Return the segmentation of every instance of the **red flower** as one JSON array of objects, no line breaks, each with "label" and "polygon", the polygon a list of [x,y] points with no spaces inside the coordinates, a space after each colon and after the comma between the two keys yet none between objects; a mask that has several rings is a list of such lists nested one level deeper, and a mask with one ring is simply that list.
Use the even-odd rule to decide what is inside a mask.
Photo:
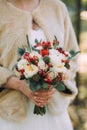
[{"label": "red flower", "polygon": [[59,72],[58,76],[58,80],[61,81],[62,81],[62,76]]},{"label": "red flower", "polygon": [[60,60],[65,63],[69,63],[69,60],[62,60],[64,59]]},{"label": "red flower", "polygon": [[29,62],[30,62],[29,57],[30,53],[28,52],[27,51],[24,55],[24,59],[25,59]]},{"label": "red flower", "polygon": [[49,50],[48,49],[44,49],[40,51],[40,53],[43,57],[47,55],[49,55]]},{"label": "red flower", "polygon": [[48,65],[48,68],[52,67],[52,64],[50,62]]},{"label": "red flower", "polygon": [[62,53],[62,48],[61,47],[59,48],[55,49],[59,51],[58,52]]},{"label": "red flower", "polygon": [[50,48],[51,47],[51,43],[49,41],[47,42],[42,42],[42,47],[45,48]]},{"label": "red flower", "polygon": [[34,60],[38,60],[38,57],[34,55],[33,58]]},{"label": "red flower", "polygon": [[46,75],[45,71],[44,70],[40,70],[39,73],[39,74],[41,77],[45,77]]},{"label": "red flower", "polygon": [[38,61],[38,57],[34,55],[33,57],[29,57],[30,62],[33,62],[33,64],[37,65]]},{"label": "red flower", "polygon": [[52,80],[51,79],[47,77],[46,79],[45,77],[45,81],[48,83],[52,83]]},{"label": "red flower", "polygon": [[22,70],[19,71],[23,74],[21,75],[23,75],[25,71],[23,68]]},{"label": "red flower", "polygon": [[56,44],[56,40],[54,38],[53,43],[54,46]]},{"label": "red flower", "polygon": [[20,72],[19,71],[18,68],[16,66],[16,71]]}]

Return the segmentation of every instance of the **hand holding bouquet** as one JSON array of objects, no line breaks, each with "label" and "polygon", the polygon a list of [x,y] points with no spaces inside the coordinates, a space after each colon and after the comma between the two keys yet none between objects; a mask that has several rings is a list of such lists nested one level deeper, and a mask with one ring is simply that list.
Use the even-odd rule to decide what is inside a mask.
[{"label": "hand holding bouquet", "polygon": [[[63,91],[65,90],[65,86],[63,82],[63,81],[65,78],[65,73],[69,68],[70,70],[70,65],[69,63],[72,58],[80,52],[75,52],[72,50],[69,52],[64,51],[60,46],[59,48],[60,43],[58,41],[56,37],[55,38],[53,41],[53,42],[46,41],[42,41],[38,42],[36,39],[36,45],[31,48],[30,45],[28,38],[28,36],[27,35],[28,48],[26,49],[23,47],[18,49],[18,53],[20,54],[20,58],[16,64],[15,63],[14,69],[16,76],[20,78],[21,79],[26,79],[26,81],[29,85],[30,89],[35,92],[39,90],[47,90],[47,92],[50,88],[54,88],[58,90],[59,91]],[[46,110],[45,105],[43,108],[35,105],[34,112],[36,114],[40,114],[42,115],[46,113]]]}]

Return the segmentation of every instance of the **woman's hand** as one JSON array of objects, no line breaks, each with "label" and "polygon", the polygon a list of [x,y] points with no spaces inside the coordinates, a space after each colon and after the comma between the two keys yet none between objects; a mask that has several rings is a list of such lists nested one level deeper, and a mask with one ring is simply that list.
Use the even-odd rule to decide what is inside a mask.
[{"label": "woman's hand", "polygon": [[31,98],[32,102],[33,102],[38,106],[42,107],[46,105],[47,104],[54,93],[55,91],[55,89],[50,89],[49,91],[43,90],[41,90],[37,92],[32,92],[30,96],[31,96]]},{"label": "woman's hand", "polygon": [[41,90],[37,92],[32,92],[29,87],[25,80],[20,80],[16,77],[10,77],[7,81],[5,85],[4,84],[4,88],[9,88],[17,90],[21,92],[25,95],[36,105],[42,107],[46,105],[49,101],[50,97],[51,98],[55,91],[55,89],[50,89],[49,91],[43,90]]}]

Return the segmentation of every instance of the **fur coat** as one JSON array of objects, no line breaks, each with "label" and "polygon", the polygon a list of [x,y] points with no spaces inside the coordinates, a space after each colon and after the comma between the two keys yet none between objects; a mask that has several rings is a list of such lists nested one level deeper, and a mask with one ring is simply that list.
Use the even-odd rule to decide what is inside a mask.
[{"label": "fur coat", "polygon": [[[78,47],[75,35],[72,26],[68,13],[66,6],[60,1],[58,0],[41,0],[39,6],[31,12],[25,11],[21,11],[23,10],[19,9],[10,3],[7,2],[7,0],[0,0],[0,86],[1,88],[10,76],[14,75],[14,73],[12,70],[13,65],[17,62],[18,57],[17,52],[18,47],[24,46],[27,47],[26,34],[29,33],[32,27],[32,22],[33,18],[34,20],[40,27],[44,32],[48,40],[52,41],[54,39],[54,35],[56,36],[61,43],[61,47],[62,47],[67,51],[73,49],[77,51]],[[4,90],[0,92],[0,116],[3,118],[15,121],[19,121],[23,119],[26,117],[26,113],[28,100],[26,96],[24,96],[21,92],[14,90],[8,89],[4,89]],[[71,69],[67,72],[68,74],[68,78],[63,82],[65,83],[67,88],[72,92],[70,93],[65,93],[55,92],[55,93],[52,98],[50,103],[48,103],[49,110],[54,114],[60,114],[68,108],[69,103],[73,96],[77,95],[77,90],[76,85],[74,80],[76,71],[77,71],[76,58],[74,58],[74,59],[71,63]]]}]

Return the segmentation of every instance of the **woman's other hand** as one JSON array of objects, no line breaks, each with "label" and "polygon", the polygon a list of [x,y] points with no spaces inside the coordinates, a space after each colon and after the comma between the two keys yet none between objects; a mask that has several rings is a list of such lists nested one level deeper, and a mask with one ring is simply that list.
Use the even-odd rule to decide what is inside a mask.
[{"label": "woman's other hand", "polygon": [[36,105],[42,107],[46,105],[47,104],[54,93],[55,92],[55,88],[54,90],[53,88],[48,91],[44,90],[42,90],[35,92],[31,91],[28,85],[25,80],[19,80],[19,78],[15,77],[14,78],[13,76],[9,78],[4,86],[4,88],[9,88],[17,90],[21,92],[25,95]]}]

